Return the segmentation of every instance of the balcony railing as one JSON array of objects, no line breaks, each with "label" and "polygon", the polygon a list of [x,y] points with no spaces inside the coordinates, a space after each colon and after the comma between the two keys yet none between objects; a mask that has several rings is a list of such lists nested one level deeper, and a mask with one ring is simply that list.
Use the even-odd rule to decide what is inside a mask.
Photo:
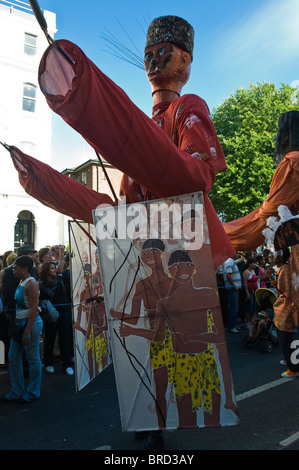
[{"label": "balcony railing", "polygon": [[11,8],[12,10],[15,8],[19,10],[24,11],[28,13],[33,13],[30,4],[27,2],[26,2],[19,0],[7,1],[9,0],[0,0],[0,5],[2,4],[6,6]]}]

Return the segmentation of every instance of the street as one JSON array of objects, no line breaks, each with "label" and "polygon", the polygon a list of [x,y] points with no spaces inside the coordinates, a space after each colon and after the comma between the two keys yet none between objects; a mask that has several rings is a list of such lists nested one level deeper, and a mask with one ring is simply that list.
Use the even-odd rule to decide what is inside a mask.
[{"label": "street", "polygon": [[[135,440],[134,433],[124,433],[121,429],[120,416],[113,369],[113,364],[79,393],[75,392],[74,377],[68,377],[63,373],[61,364],[57,364],[55,374],[50,375],[43,370],[42,397],[39,401],[29,404],[8,403],[0,402],[0,425],[1,431],[0,450],[104,450],[121,455],[118,451],[143,450],[143,442]],[[253,349],[245,349],[241,341],[247,334],[247,330],[242,329],[239,335],[227,334],[227,342],[231,363],[235,392],[240,414],[240,425],[218,428],[164,431],[165,451],[214,450],[299,450],[299,427],[298,378],[285,379],[280,376],[285,369],[280,363],[282,357],[279,345],[276,345],[271,353],[264,353],[258,343]],[[7,372],[0,371],[0,396],[6,394],[9,389],[9,380]]]}]

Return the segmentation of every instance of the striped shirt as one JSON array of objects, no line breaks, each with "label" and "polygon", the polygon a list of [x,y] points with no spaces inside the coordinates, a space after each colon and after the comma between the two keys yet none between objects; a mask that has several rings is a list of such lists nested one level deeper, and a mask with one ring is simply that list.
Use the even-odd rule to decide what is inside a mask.
[{"label": "striped shirt", "polygon": [[232,258],[229,258],[229,259],[224,262],[226,263],[223,263],[223,271],[225,283],[225,287],[228,288],[232,287],[232,286],[228,280],[226,275],[231,273],[231,278],[234,285],[241,287],[242,285],[241,276],[238,268],[236,263],[235,262]]}]

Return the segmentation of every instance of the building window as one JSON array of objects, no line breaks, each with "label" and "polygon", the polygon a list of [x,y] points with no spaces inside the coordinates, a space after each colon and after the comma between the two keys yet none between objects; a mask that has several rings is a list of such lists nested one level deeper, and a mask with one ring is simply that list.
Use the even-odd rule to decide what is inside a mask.
[{"label": "building window", "polygon": [[27,33],[25,33],[24,51],[26,55],[32,56],[36,55],[36,50],[37,36]]},{"label": "building window", "polygon": [[25,245],[29,245],[34,248],[35,232],[36,222],[35,224],[35,219],[32,213],[26,210],[22,210],[18,215],[18,218],[15,225],[14,232],[14,250],[17,250],[20,246]]},{"label": "building window", "polygon": [[87,174],[86,172],[82,172],[81,179],[82,177],[82,183],[85,185],[87,185]]},{"label": "building window", "polygon": [[36,90],[36,86],[33,85],[28,83],[24,83],[23,88],[23,110],[26,111],[35,113]]}]

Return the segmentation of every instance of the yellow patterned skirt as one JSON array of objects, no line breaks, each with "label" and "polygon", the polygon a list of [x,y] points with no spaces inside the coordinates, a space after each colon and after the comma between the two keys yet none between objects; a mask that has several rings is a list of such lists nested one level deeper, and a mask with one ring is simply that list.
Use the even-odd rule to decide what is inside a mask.
[{"label": "yellow patterned skirt", "polygon": [[[151,365],[154,370],[167,365],[168,371],[169,382],[174,385],[175,395],[177,398],[186,394],[191,393],[193,411],[196,411],[203,406],[205,412],[212,413],[212,391],[221,395],[221,385],[216,361],[212,344],[208,344],[207,348],[204,352],[196,354],[192,353],[184,354],[174,353],[171,334],[166,324],[165,340],[161,343],[155,342],[150,342],[150,355]],[[207,321],[208,331],[212,332],[214,324],[212,312],[209,308],[207,311]]]},{"label": "yellow patterned skirt", "polygon": [[203,406],[205,412],[212,413],[213,411],[212,398],[212,392],[219,394],[221,394],[221,385],[216,362],[212,345],[209,344],[207,350],[198,354],[186,354],[174,353],[173,360],[173,382],[176,398],[191,393],[193,411],[196,411]]},{"label": "yellow patterned skirt", "polygon": [[[174,354],[172,342],[171,333],[166,325],[165,333],[165,337],[163,342],[156,342],[150,341],[150,357],[151,365],[152,369],[157,369],[166,365],[170,374],[172,370],[173,354]],[[171,377],[173,376],[169,375],[169,381],[172,382]]]},{"label": "yellow patterned skirt", "polygon": [[86,340],[86,347],[88,352],[91,348],[92,350],[92,355],[97,366],[98,371],[102,371],[103,367],[102,357],[109,355],[108,354],[107,346],[105,338],[103,333],[101,333],[96,337],[94,337],[94,325],[92,325],[91,328],[91,332],[88,340]]}]

